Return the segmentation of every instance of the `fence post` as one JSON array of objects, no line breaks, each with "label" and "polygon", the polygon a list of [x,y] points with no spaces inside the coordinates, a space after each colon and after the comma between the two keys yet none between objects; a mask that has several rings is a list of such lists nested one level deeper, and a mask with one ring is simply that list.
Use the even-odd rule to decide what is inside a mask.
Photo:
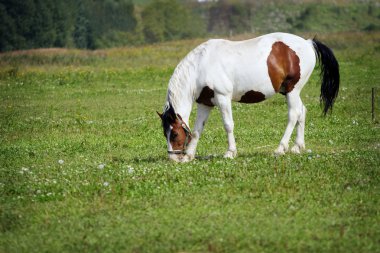
[{"label": "fence post", "polygon": [[372,90],[372,121],[375,122],[375,87],[373,87]]}]

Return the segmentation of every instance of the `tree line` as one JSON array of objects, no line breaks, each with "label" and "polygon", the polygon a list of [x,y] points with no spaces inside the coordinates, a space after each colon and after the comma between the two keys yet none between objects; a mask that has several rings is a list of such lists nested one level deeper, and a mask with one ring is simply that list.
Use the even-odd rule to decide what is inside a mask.
[{"label": "tree line", "polygon": [[329,23],[333,23],[338,25],[337,21],[342,21],[339,29],[363,29],[367,31],[380,30],[380,17],[379,8],[369,0],[368,4],[342,4],[338,5],[326,3],[322,0],[308,0],[306,4],[294,4],[299,0],[220,0],[216,1],[176,0],[150,0],[145,4],[136,4],[130,0],[0,0],[0,52],[21,49],[60,47],[93,49],[160,42],[164,41],[208,36],[212,35],[228,35],[247,32],[293,31],[304,31],[333,29]]},{"label": "tree line", "polygon": [[54,47],[71,47],[89,49],[160,42],[169,40],[199,37],[211,32],[220,34],[232,30],[239,32],[249,29],[249,8],[245,8],[244,4],[236,3],[228,3],[224,1],[201,3],[189,1],[180,2],[176,0],[154,0],[145,5],[136,5],[130,0],[0,0],[0,51],[6,51],[24,49]]},{"label": "tree line", "polygon": [[46,47],[72,47],[93,49],[102,46],[102,40],[114,32],[131,32],[135,29],[137,21],[134,15],[134,6],[131,2],[122,0],[101,1],[83,0],[78,1],[74,0],[0,0],[0,51]]}]

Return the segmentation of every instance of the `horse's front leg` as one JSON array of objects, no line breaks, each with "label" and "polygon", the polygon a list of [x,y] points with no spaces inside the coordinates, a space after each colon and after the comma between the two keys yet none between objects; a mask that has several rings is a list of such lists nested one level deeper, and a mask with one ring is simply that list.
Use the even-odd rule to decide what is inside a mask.
[{"label": "horse's front leg", "polygon": [[184,158],[183,159],[184,162],[190,161],[190,160],[194,159],[198,142],[203,131],[204,127],[206,123],[212,107],[207,106],[202,104],[198,104],[197,109],[197,116],[192,134],[192,139],[189,144],[186,150],[186,154]]},{"label": "horse's front leg", "polygon": [[234,128],[234,123],[232,113],[231,103],[231,99],[228,97],[220,95],[219,95],[215,97],[215,99],[217,104],[220,109],[224,125],[225,130],[227,134],[228,142],[228,149],[223,157],[228,158],[234,158],[237,154],[236,144],[235,139],[233,132]]}]

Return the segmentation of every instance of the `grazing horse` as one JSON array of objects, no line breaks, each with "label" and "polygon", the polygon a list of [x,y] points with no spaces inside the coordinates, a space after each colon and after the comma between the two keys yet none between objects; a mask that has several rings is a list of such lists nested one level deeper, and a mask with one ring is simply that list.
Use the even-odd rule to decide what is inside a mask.
[{"label": "grazing horse", "polygon": [[[331,49],[315,39],[306,40],[295,35],[283,33],[274,33],[243,41],[231,41],[219,39],[210,40],[200,45],[193,50],[179,63],[170,79],[163,114],[158,113],[161,119],[165,137],[167,141],[169,159],[183,162],[192,160],[195,156],[196,147],[210,112],[214,106],[219,107],[228,139],[228,150],[223,157],[234,158],[237,152],[233,131],[234,127],[231,105],[231,101],[246,103],[257,103],[269,98],[275,94],[280,93],[286,96],[288,108],[288,121],[286,129],[275,154],[284,154],[288,149],[288,143],[294,128],[297,124],[297,133],[295,143],[291,149],[292,153],[300,153],[305,147],[304,136],[306,109],[300,97],[300,93],[312,73],[317,61],[319,61],[321,72],[321,88],[320,101],[324,105],[323,110],[324,114],[331,110],[339,90],[339,65]],[[193,102],[197,102],[197,115],[193,133],[189,127],[189,119]]]}]

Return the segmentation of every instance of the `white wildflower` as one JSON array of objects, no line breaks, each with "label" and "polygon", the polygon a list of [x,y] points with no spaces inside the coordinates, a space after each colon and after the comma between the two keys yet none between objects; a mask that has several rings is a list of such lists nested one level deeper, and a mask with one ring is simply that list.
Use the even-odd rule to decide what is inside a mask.
[{"label": "white wildflower", "polygon": [[128,166],[128,173],[131,174],[134,172],[134,168],[130,166]]},{"label": "white wildflower", "polygon": [[61,166],[62,165],[64,164],[64,160],[60,159],[59,161],[58,159],[58,162]]},{"label": "white wildflower", "polygon": [[103,186],[108,187],[109,186],[109,182],[105,182],[104,181]]},{"label": "white wildflower", "polygon": [[23,166],[19,172],[21,174],[23,174],[29,172],[29,169],[24,167]]},{"label": "white wildflower", "polygon": [[104,170],[105,164],[99,164],[98,167],[98,169],[102,170],[103,168]]}]

